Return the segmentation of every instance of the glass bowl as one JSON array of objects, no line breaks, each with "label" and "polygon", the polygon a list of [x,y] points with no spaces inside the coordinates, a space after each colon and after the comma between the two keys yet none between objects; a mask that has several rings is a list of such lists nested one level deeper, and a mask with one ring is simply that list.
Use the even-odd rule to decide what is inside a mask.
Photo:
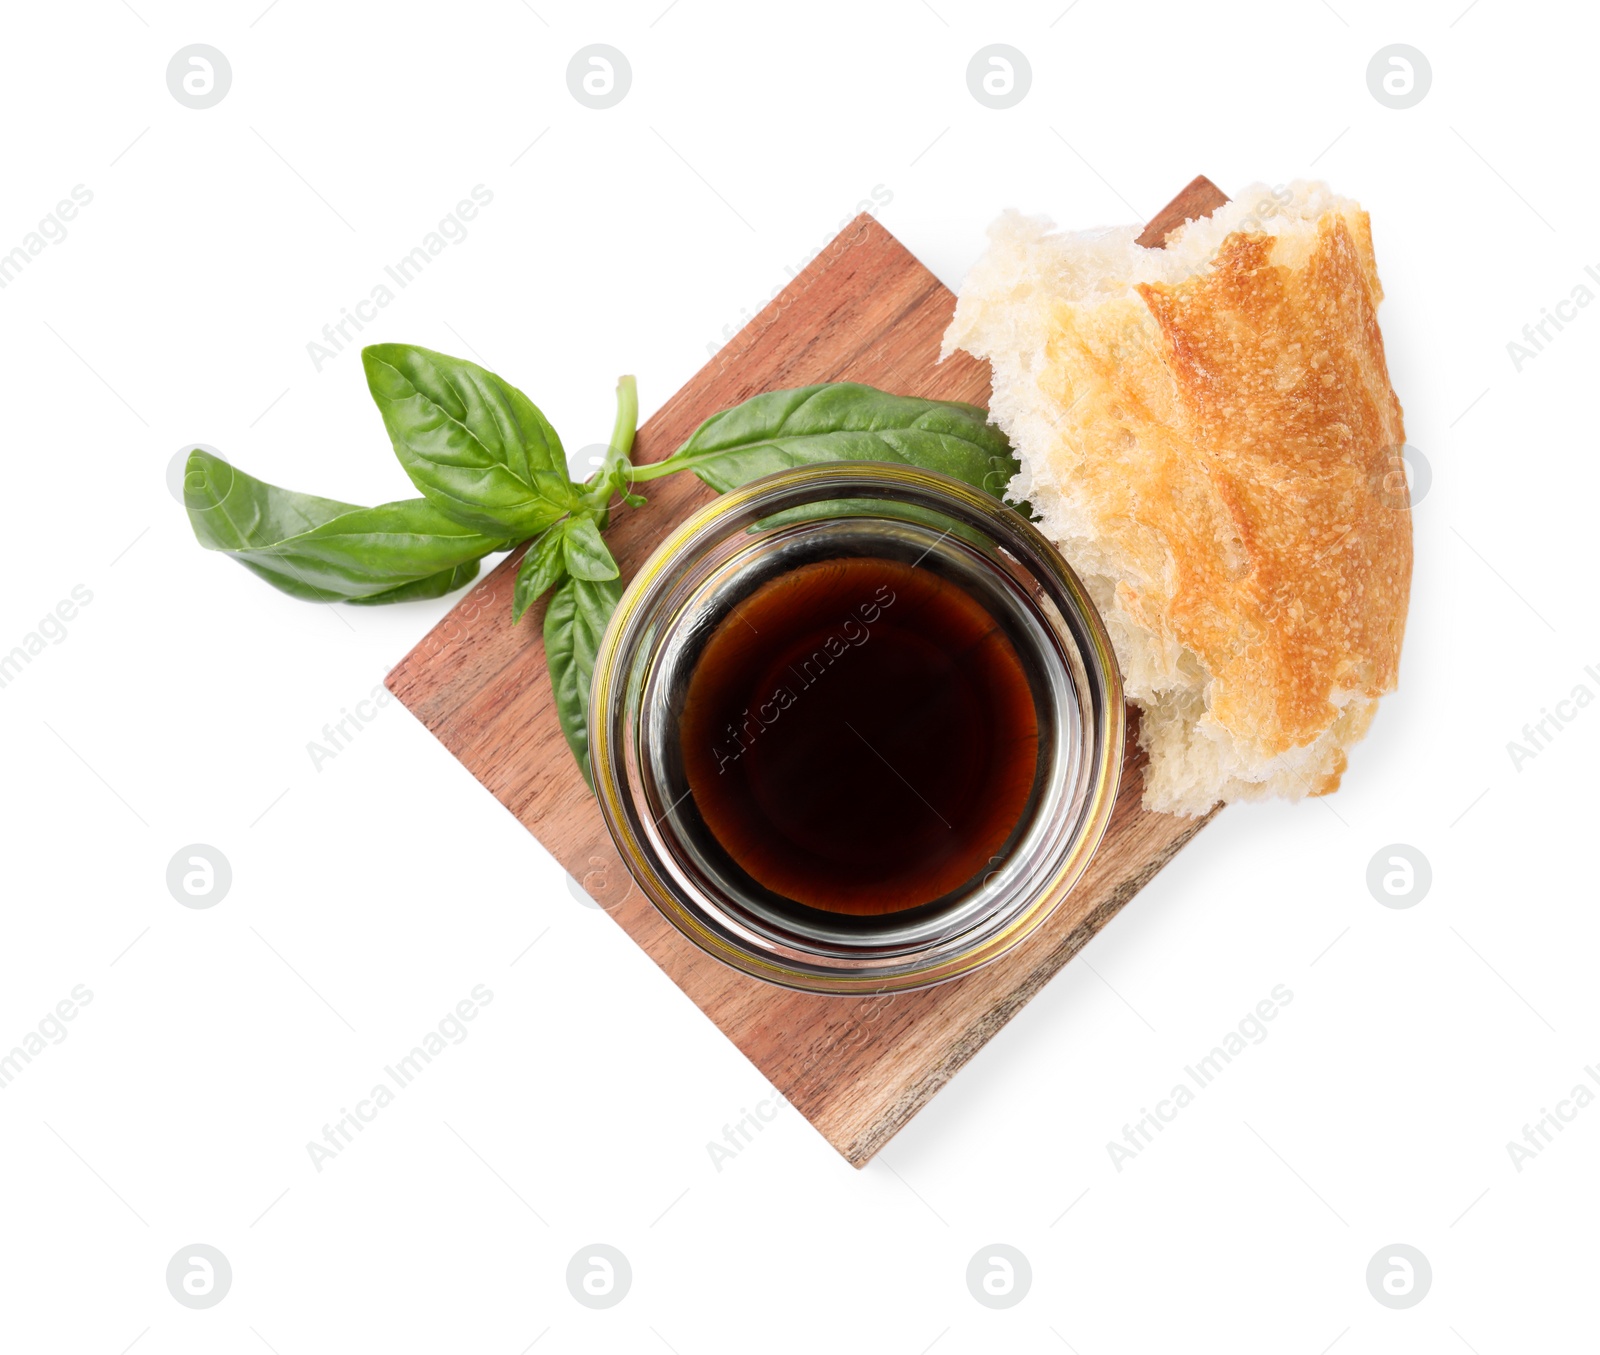
[{"label": "glass bowl", "polygon": [[[1109,822],[1121,773],[1125,718],[1120,674],[1106,631],[1082,583],[1050,544],[1022,515],[982,491],[943,474],[897,464],[850,462],[786,469],[726,493],[676,527],[629,584],[597,650],[591,701],[591,758],[599,805],[611,836],[638,886],[670,922],[699,947],[741,972],[787,987],[834,995],[902,991],[947,981],[993,960],[1036,931],[1078,881]],[[982,604],[1020,657],[1032,692],[1038,729],[1033,782],[1021,817],[1002,848],[962,885],[921,906],[865,916],[804,906],[761,884],[721,845],[697,807],[680,744],[680,720],[691,673],[719,623],[771,579],[819,560],[872,557],[936,574]]]}]

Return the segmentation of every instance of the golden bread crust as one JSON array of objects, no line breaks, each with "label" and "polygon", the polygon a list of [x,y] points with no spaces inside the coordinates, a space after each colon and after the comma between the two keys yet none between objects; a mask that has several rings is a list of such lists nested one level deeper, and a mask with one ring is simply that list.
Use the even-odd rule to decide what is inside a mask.
[{"label": "golden bread crust", "polygon": [[[1323,216],[1304,259],[1277,260],[1296,244],[1270,235],[1237,233],[1226,237],[1213,269],[1176,284],[1136,286],[1160,334],[1156,352],[1175,389],[1161,441],[1176,437],[1189,454],[1164,457],[1139,478],[1140,522],[1167,542],[1173,568],[1168,596],[1138,600],[1137,611],[1163,610],[1178,643],[1211,673],[1210,715],[1263,759],[1309,743],[1333,724],[1348,693],[1375,699],[1396,685],[1413,558],[1409,500],[1397,456],[1404,439],[1401,408],[1390,386],[1376,314],[1377,287],[1366,214],[1357,211],[1355,232],[1343,214]],[[1336,787],[1343,755],[1314,791]]]}]

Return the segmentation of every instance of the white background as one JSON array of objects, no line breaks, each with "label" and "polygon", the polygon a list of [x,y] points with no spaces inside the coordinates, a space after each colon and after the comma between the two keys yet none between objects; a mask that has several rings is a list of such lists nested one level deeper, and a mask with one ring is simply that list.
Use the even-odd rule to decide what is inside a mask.
[{"label": "white background", "polygon": [[[79,584],[93,599],[0,694],[6,836],[0,1051],[23,1039],[79,983],[94,999],[0,1094],[0,1346],[9,1351],[525,1351],[1026,1351],[1517,1352],[1591,1340],[1600,1107],[1584,1110],[1519,1172],[1506,1147],[1600,1062],[1593,843],[1596,706],[1517,770],[1506,744],[1596,668],[1593,379],[1600,311],[1585,311],[1518,373],[1505,345],[1600,266],[1591,157],[1598,27],[1575,6],[1308,0],[1228,6],[950,0],[785,4],[480,0],[448,5],[88,0],[6,8],[0,60],[0,252],[20,243],[78,183],[94,200],[0,295],[5,515],[0,652],[20,643]],[[1075,227],[1147,217],[1197,171],[1227,187],[1321,176],[1371,210],[1392,376],[1434,480],[1415,512],[1417,562],[1402,677],[1333,800],[1226,811],[865,1170],[853,1171],[788,1107],[719,1172],[706,1145],[772,1090],[604,913],[580,905],[536,842],[396,703],[318,771],[306,745],[370,691],[449,604],[324,609],[288,599],[196,544],[164,478],[179,446],[200,440],[272,482],[363,503],[407,495],[352,349],[315,369],[306,347],[478,183],[494,202],[366,334],[474,356],[530,392],[574,449],[607,436],[615,375],[636,371],[648,414],[881,184],[884,223],[952,286],[980,251],[986,222],[1012,204]],[[478,983],[494,1000],[447,1053],[320,1173],[305,1148]],[[1269,1030],[1121,1172],[1106,1147],[1278,983],[1295,995]],[[168,860],[187,843],[213,844],[232,862],[232,891],[211,910],[179,908],[164,883]],[[1433,888],[1415,908],[1380,908],[1364,883],[1369,860],[1388,843],[1412,844],[1432,862]],[[567,1260],[594,1241],[622,1249],[635,1278],[620,1306],[591,1312],[568,1295]],[[201,1241],[230,1258],[233,1289],[207,1312],[180,1307],[163,1282],[169,1257]],[[964,1282],[969,1257],[998,1241],[1029,1257],[1032,1292],[1007,1312],[980,1307]],[[993,41],[1026,53],[1034,85],[1015,109],[988,110],[967,92],[967,61]],[[1367,1292],[1368,1259],[1396,1241],[1422,1249],[1434,1278],[1420,1306],[1391,1312]],[[592,41],[624,51],[634,84],[618,107],[594,112],[567,91],[567,60]],[[168,58],[195,41],[220,47],[233,66],[227,98],[196,112],[167,92]],[[1370,56],[1397,41],[1427,54],[1433,87],[1412,110],[1381,107],[1365,84]]]}]

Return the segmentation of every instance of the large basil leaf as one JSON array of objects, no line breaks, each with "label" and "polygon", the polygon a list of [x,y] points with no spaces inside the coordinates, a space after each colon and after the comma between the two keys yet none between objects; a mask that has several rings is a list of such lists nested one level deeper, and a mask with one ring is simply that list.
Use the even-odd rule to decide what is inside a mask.
[{"label": "large basil leaf", "polygon": [[492,535],[518,539],[538,534],[567,513],[577,501],[559,438],[541,412],[520,390],[471,362],[410,345],[386,344],[365,347],[362,358],[371,392],[379,408],[401,464],[420,492],[435,506],[464,525]]},{"label": "large basil leaf", "polygon": [[968,404],[894,395],[857,383],[832,383],[758,395],[705,421],[671,458],[635,469],[634,480],[643,481],[688,468],[720,493],[780,469],[823,462],[869,460],[904,463],[948,474],[999,497],[1019,468],[1005,435],[989,423],[986,411]]},{"label": "large basil leaf", "polygon": [[621,597],[621,582],[617,579],[598,581],[569,577],[556,591],[545,613],[544,638],[547,662],[560,726],[587,782],[593,791],[593,775],[589,757],[589,714],[590,690],[598,643]]},{"label": "large basil leaf", "polygon": [[252,477],[211,454],[195,448],[186,465],[183,497],[191,524],[201,546],[229,554],[254,573],[288,594],[305,600],[385,602],[439,596],[475,577],[478,558],[507,544],[459,525],[421,498],[366,508],[285,490]]}]

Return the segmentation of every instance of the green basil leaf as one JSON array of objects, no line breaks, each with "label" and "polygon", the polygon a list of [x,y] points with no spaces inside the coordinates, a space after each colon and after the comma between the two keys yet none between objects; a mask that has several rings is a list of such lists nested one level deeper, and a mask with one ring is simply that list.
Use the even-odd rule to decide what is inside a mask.
[{"label": "green basil leaf", "polygon": [[999,497],[1019,468],[1006,437],[979,407],[960,403],[894,395],[859,383],[831,383],[758,395],[705,421],[670,459],[635,469],[635,481],[650,480],[679,469],[690,469],[720,493],[780,469],[823,462],[869,460],[903,463],[946,473]]},{"label": "green basil leaf", "polygon": [[348,600],[351,605],[378,605],[404,601],[425,600],[444,596],[468,584],[479,574],[479,561],[471,560],[455,567],[378,594]]},{"label": "green basil leaf", "polygon": [[[267,582],[292,596],[313,601],[389,601],[438,596],[471,579],[481,556],[505,547],[506,542],[466,529],[420,498],[366,508],[284,490],[242,472],[221,459],[196,448],[187,461],[184,485],[185,507],[200,545],[227,553]],[[459,572],[470,563],[473,573]]]},{"label": "green basil leaf", "polygon": [[618,578],[619,570],[594,521],[588,517],[572,517],[564,524],[563,535],[564,556],[566,569],[573,577],[593,581],[600,581]]},{"label": "green basil leaf", "polygon": [[360,506],[279,488],[238,470],[224,459],[194,448],[185,463],[184,502],[199,544],[208,549],[231,550],[248,543],[277,541],[298,535],[346,513],[357,511]]},{"label": "green basil leaf", "polygon": [[545,614],[544,633],[546,656],[560,726],[592,792],[593,778],[589,757],[589,714],[590,690],[598,643],[621,597],[621,580],[594,581],[570,577],[554,594]]},{"label": "green basil leaf", "polygon": [[379,408],[401,464],[420,492],[435,506],[464,525],[495,536],[518,538],[533,536],[552,525],[574,507],[576,492],[567,477],[565,455],[558,436],[540,411],[520,390],[471,362],[410,345],[384,344],[366,347],[362,354],[370,391]]},{"label": "green basil leaf", "polygon": [[515,583],[513,603],[513,624],[519,623],[525,611],[547,591],[562,581],[566,576],[563,547],[563,531],[559,528],[551,528],[530,544],[520,564]]}]

